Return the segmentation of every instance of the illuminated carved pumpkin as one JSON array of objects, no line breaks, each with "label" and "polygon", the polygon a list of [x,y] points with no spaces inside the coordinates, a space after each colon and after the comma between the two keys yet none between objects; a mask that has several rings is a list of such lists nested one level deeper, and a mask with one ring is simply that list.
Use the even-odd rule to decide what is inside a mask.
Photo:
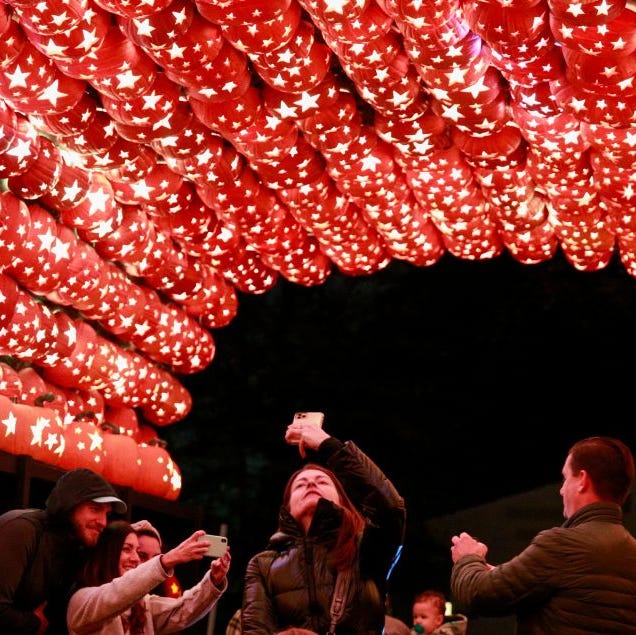
[{"label": "illuminated carved pumpkin", "polygon": [[160,439],[156,438],[147,443],[139,444],[138,449],[138,453],[139,469],[136,484],[134,488],[138,491],[162,498],[166,498],[171,486],[170,481],[172,474],[172,460],[166,449],[166,442]]},{"label": "illuminated carved pumpkin", "polygon": [[162,585],[163,593],[166,597],[172,597],[176,598],[182,596],[182,590],[181,585],[178,579],[175,575],[167,576]]},{"label": "illuminated carved pumpkin", "polygon": [[63,432],[64,448],[56,464],[63,469],[69,470],[81,467],[89,468],[98,473],[102,473],[103,449],[103,435],[92,418],[86,418],[77,420],[65,426]]},{"label": "illuminated carved pumpkin", "polygon": [[16,441],[15,443],[17,418],[13,409],[14,404],[10,398],[4,395],[0,395],[0,450],[15,454]]},{"label": "illuminated carved pumpkin", "polygon": [[126,406],[115,406],[107,404],[105,408],[105,421],[120,429],[120,433],[135,439],[139,428],[139,424],[137,414],[134,408]]},{"label": "illuminated carved pumpkin", "polygon": [[150,425],[146,423],[139,423],[138,429],[135,438],[138,444],[148,443],[151,440],[157,438],[157,433],[155,429]]},{"label": "illuminated carved pumpkin", "polygon": [[0,361],[0,395],[3,395],[14,401],[19,401],[19,398],[22,392],[22,383],[17,371],[8,363]]},{"label": "illuminated carved pumpkin", "polygon": [[64,446],[62,421],[57,411],[53,409],[17,403],[11,406],[16,419],[15,428],[15,444],[14,453],[28,455],[35,459],[52,465],[56,464],[59,453],[63,450]]},{"label": "illuminated carved pumpkin", "polygon": [[103,451],[102,474],[109,481],[115,485],[134,487],[136,483],[139,469],[138,462],[138,446],[133,437],[128,435],[125,430],[109,421],[102,423],[103,437]]},{"label": "illuminated carved pumpkin", "polygon": [[181,470],[173,460],[171,463],[172,467],[172,471],[170,479],[170,487],[166,495],[166,499],[171,500],[177,500],[181,492],[182,486],[182,479]]},{"label": "illuminated carved pumpkin", "polygon": [[33,366],[25,366],[17,371],[22,384],[22,391],[20,397],[20,402],[26,404],[35,405],[37,399],[40,406],[44,404],[43,397],[48,392],[46,384],[44,380]]},{"label": "illuminated carved pumpkin", "polygon": [[35,400],[36,405],[48,407],[58,412],[63,424],[71,422],[74,418],[70,413],[66,396],[63,389],[43,379],[46,389],[46,393]]}]

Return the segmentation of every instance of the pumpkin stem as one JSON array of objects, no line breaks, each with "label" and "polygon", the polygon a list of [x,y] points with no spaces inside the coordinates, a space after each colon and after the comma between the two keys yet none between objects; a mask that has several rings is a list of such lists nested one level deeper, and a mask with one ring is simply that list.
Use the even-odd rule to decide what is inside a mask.
[{"label": "pumpkin stem", "polygon": [[104,421],[101,425],[102,430],[109,433],[114,434],[123,434],[123,429],[119,426],[113,423],[108,421]]},{"label": "pumpkin stem", "polygon": [[5,364],[15,370],[17,370],[20,366],[21,362],[10,355],[0,355],[0,363]]},{"label": "pumpkin stem", "polygon": [[74,418],[77,421],[81,421],[87,419],[96,419],[96,415],[94,411],[89,410],[87,411],[83,411],[76,414]]},{"label": "pumpkin stem", "polygon": [[55,395],[51,392],[47,392],[37,397],[34,401],[34,405],[39,407],[43,407],[44,403],[51,402],[55,400]]}]

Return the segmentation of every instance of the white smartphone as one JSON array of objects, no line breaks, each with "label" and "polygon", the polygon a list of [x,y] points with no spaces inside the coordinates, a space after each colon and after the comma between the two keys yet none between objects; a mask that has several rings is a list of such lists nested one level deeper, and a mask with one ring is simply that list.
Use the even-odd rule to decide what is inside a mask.
[{"label": "white smartphone", "polygon": [[323,427],[324,417],[324,412],[296,412],[294,415],[294,423],[301,422],[305,423],[319,427]]},{"label": "white smartphone", "polygon": [[228,540],[226,536],[214,535],[210,534],[202,535],[199,540],[203,540],[209,543],[208,549],[204,555],[209,557],[216,558],[222,557],[226,553],[228,546]]}]

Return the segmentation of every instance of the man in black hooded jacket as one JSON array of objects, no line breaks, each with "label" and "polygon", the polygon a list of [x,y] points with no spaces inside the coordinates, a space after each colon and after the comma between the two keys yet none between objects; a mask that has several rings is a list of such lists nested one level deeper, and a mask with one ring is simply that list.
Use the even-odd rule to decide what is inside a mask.
[{"label": "man in black hooded jacket", "polygon": [[125,514],[126,506],[109,483],[98,474],[86,468],[79,468],[66,473],[59,478],[45,503],[45,509],[11,510],[0,516],[0,629],[0,633],[15,635],[58,635],[67,633],[66,622],[66,607],[70,589],[87,548],[94,546],[107,523],[109,513]]}]

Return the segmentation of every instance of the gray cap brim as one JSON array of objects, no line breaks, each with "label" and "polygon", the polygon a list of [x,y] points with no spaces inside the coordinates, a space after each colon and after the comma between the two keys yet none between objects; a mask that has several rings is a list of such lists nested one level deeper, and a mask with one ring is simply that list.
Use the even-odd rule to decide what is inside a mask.
[{"label": "gray cap brim", "polygon": [[111,503],[113,506],[113,511],[118,514],[124,514],[127,509],[126,503],[120,499],[116,497],[112,496],[102,496],[91,499],[95,502],[100,503]]}]

